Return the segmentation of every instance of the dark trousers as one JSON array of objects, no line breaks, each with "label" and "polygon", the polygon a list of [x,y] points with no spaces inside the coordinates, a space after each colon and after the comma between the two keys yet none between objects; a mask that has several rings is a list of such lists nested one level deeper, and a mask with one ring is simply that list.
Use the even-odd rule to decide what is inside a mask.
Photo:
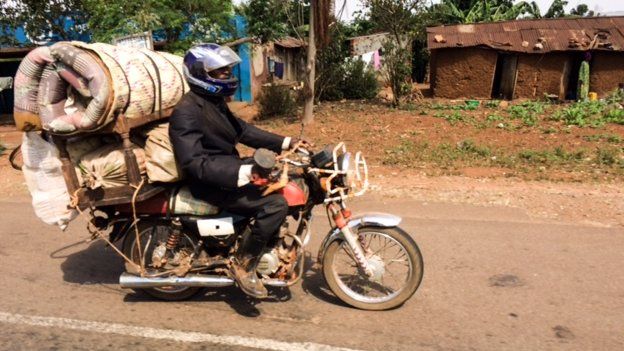
[{"label": "dark trousers", "polygon": [[255,241],[265,243],[278,234],[278,230],[286,217],[288,210],[288,205],[284,197],[280,194],[271,194],[267,196],[262,196],[263,190],[249,183],[248,185],[226,193],[223,199],[217,204],[219,207],[232,213],[255,218],[255,222],[251,229],[251,236]]}]

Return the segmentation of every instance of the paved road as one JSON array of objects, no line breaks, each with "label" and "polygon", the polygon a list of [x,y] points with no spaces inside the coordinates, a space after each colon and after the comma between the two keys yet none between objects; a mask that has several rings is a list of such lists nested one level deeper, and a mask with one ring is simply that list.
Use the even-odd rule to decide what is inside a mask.
[{"label": "paved road", "polygon": [[[277,299],[257,303],[249,300],[235,288],[216,289],[190,301],[174,303],[156,301],[119,288],[117,282],[123,263],[100,242],[87,244],[82,241],[87,236],[82,221],[76,220],[65,233],[38,221],[26,200],[0,201],[0,266],[2,281],[0,288],[0,349],[70,349],[83,350],[106,349],[140,349],[214,350],[285,349],[333,350],[344,348],[363,350],[530,350],[545,349],[568,350],[624,350],[624,273],[624,230],[620,228],[601,228],[562,223],[540,223],[529,218],[520,210],[502,207],[483,207],[398,201],[354,203],[354,208],[390,212],[404,216],[403,226],[419,243],[425,259],[425,276],[420,289],[402,308],[383,312],[365,312],[344,306],[331,295],[318,272],[310,268],[303,283],[279,294]],[[310,245],[315,253],[323,235],[329,229],[326,220],[319,215],[314,225],[316,237]]]}]

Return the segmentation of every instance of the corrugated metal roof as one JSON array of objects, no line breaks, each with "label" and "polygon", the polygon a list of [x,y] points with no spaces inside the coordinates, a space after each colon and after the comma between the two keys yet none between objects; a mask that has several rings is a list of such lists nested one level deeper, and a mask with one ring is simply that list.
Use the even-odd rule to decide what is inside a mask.
[{"label": "corrugated metal roof", "polygon": [[287,48],[297,48],[304,47],[305,43],[301,40],[296,38],[290,37],[286,37],[275,41],[275,45],[276,45]]},{"label": "corrugated metal roof", "polygon": [[429,50],[449,48],[483,46],[505,51],[532,53],[540,53],[552,51],[570,51],[601,50],[624,51],[624,16],[615,17],[564,18],[558,19],[531,19],[489,23],[466,24],[432,27],[427,28],[427,41]]}]

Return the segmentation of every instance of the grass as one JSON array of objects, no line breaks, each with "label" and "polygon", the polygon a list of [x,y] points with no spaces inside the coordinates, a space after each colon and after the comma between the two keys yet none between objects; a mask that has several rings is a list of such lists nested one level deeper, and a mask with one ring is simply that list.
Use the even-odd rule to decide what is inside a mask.
[{"label": "grass", "polygon": [[619,144],[623,142],[624,140],[621,136],[614,134],[594,134],[596,135],[591,135],[583,136],[583,140],[590,142],[597,142],[602,141],[614,144]]},{"label": "grass", "polygon": [[385,149],[385,157],[383,161],[384,165],[407,166],[416,166],[420,163],[433,163],[446,168],[453,167],[457,163],[469,163],[473,162],[488,163],[491,158],[493,153],[489,147],[477,144],[473,141],[469,139],[464,140],[455,144],[448,142],[443,142],[436,145],[432,145],[427,142],[415,142],[409,139],[403,139],[396,147]]},{"label": "grass", "polygon": [[624,93],[620,92],[615,92],[604,100],[594,101],[583,101],[574,103],[565,108],[557,111],[552,115],[551,120],[560,121],[568,125],[573,125],[581,127],[589,127],[596,128],[601,127],[608,123],[611,123],[624,125],[624,110],[621,104],[624,100]]},{"label": "grass", "polygon": [[[511,102],[508,107],[501,107],[501,100],[483,101],[479,107],[473,107],[460,102],[426,103],[410,107],[414,116],[427,115],[446,120],[449,124],[424,122],[423,126],[430,128],[437,137],[429,139],[427,131],[418,135],[402,132],[401,137],[390,146],[384,146],[380,161],[385,165],[423,169],[432,174],[460,174],[464,168],[502,168],[507,176],[516,175],[526,179],[602,179],[624,179],[624,135],[621,128],[611,124],[624,124],[624,94],[599,101],[570,103],[561,105],[546,101],[531,101]],[[515,137],[505,141],[508,133],[519,133],[528,135],[529,143]],[[602,128],[601,132],[587,133],[581,128]]]},{"label": "grass", "polygon": [[548,104],[543,102],[537,101],[526,101],[519,104],[510,106],[508,109],[509,114],[513,119],[517,119],[522,120],[523,124],[528,127],[532,127],[537,125],[539,115],[544,113]]},{"label": "grass", "polygon": [[0,139],[0,155],[2,155],[7,148],[6,147]]},{"label": "grass", "polygon": [[446,113],[438,112],[434,114],[434,117],[442,118],[444,119],[452,125],[454,125],[459,122],[465,122],[466,118],[461,112],[456,110],[451,113]]},{"label": "grass", "polygon": [[589,149],[567,149],[562,146],[546,149],[526,149],[518,151],[494,149],[486,145],[479,144],[470,139],[466,139],[457,143],[443,142],[436,144],[431,144],[426,141],[417,142],[409,138],[403,138],[397,146],[386,149],[383,164],[391,166],[398,166],[414,168],[421,168],[427,165],[434,165],[440,170],[448,172],[465,167],[502,167],[510,170],[510,174],[530,174],[536,171],[556,170],[568,172],[583,170],[594,172],[624,175],[624,148],[615,146],[603,147],[598,147],[593,151]]}]

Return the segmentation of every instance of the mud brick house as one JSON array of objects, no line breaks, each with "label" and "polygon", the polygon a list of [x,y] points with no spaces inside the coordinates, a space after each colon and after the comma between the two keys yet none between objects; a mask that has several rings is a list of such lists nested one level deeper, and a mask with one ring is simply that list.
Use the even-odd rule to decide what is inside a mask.
[{"label": "mud brick house", "polygon": [[547,95],[561,99],[575,99],[577,95],[578,72],[582,62],[590,53],[590,91],[598,93],[598,97],[604,97],[624,82],[624,17],[593,17],[583,18],[524,20],[431,27],[427,29],[427,44],[431,54],[430,65],[430,81],[434,96],[442,98],[496,98],[511,99],[520,98],[537,99]]}]

